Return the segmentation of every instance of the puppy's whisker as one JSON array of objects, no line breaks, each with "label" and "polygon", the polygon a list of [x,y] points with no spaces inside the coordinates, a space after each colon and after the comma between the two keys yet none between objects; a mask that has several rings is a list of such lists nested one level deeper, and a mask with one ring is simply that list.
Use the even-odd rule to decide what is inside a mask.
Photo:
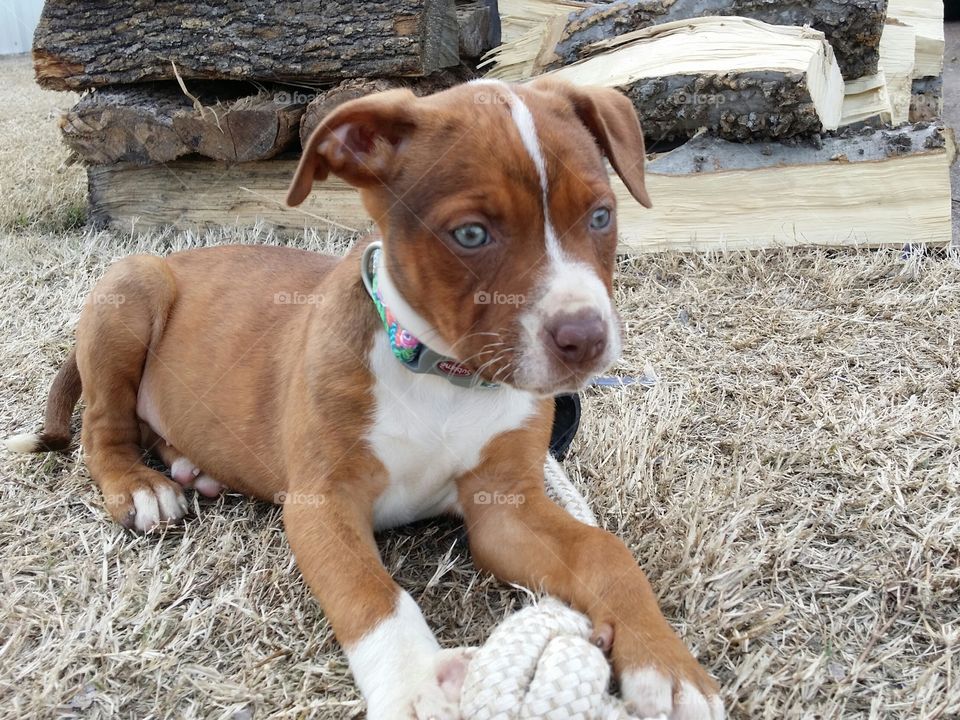
[{"label": "puppy's whisker", "polygon": [[[507,346],[495,354],[492,358],[476,370],[477,374],[481,374],[486,368],[494,365],[499,362],[513,350],[512,346]],[[499,370],[494,375],[495,379],[499,373]]]},{"label": "puppy's whisker", "polygon": [[500,333],[483,331],[476,331],[478,332],[469,333],[457,339],[450,347],[455,350],[459,346],[471,339],[486,335],[487,336],[492,336],[499,339]]},{"label": "puppy's whisker", "polygon": [[[461,360],[461,364],[467,365],[471,364],[474,360],[478,360],[485,355],[490,354],[497,354],[493,349],[486,349],[486,347],[475,353],[462,361]],[[483,367],[487,363],[482,363],[480,367]],[[480,372],[478,369],[476,372]]]}]

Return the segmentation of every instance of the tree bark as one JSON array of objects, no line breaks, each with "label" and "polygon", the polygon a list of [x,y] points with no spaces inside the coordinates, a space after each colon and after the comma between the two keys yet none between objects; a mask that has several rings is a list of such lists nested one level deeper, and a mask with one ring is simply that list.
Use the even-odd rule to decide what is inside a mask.
[{"label": "tree bark", "polygon": [[458,63],[459,34],[453,0],[393,0],[304,2],[253,0],[128,0],[76,2],[69,0],[47,0],[34,39],[34,63],[38,84],[51,89],[70,90],[175,78],[174,68],[184,78],[312,82],[332,82],[355,76],[421,76]]},{"label": "tree bark", "polygon": [[943,81],[941,75],[916,79],[912,81],[912,93],[909,110],[909,121],[912,123],[935,120],[943,114]]},{"label": "tree bark", "polygon": [[213,83],[193,83],[194,100],[184,94],[177,85],[159,83],[105,88],[88,93],[60,120],[64,141],[78,158],[92,166],[122,162],[141,164],[164,163],[192,153],[227,162],[244,162],[270,158],[296,145],[300,119],[306,106],[306,97],[297,97],[297,91],[280,90],[256,92],[247,84]]}]

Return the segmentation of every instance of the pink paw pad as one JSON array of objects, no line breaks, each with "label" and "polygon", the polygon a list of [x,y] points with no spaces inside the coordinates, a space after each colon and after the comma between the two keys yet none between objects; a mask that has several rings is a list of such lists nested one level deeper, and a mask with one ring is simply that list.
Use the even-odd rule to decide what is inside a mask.
[{"label": "pink paw pad", "polygon": [[172,478],[185,489],[193,489],[205,497],[212,498],[217,496],[223,492],[224,486],[203,472],[186,457],[180,457],[173,462],[170,469]]},{"label": "pink paw pad", "polygon": [[185,457],[180,457],[173,462],[170,469],[172,478],[178,483],[185,488],[191,487],[194,481],[200,473],[200,469],[195,466],[190,460]]},{"label": "pink paw pad", "polygon": [[212,498],[218,496],[224,489],[222,485],[208,475],[204,474],[200,474],[196,479],[194,483],[194,489],[205,497]]}]

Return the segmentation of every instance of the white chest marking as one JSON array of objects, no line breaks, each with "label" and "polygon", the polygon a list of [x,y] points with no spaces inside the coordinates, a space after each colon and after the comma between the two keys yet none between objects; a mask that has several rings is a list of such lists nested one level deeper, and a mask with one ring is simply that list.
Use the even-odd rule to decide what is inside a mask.
[{"label": "white chest marking", "polygon": [[367,437],[370,448],[389,472],[388,486],[374,503],[374,519],[377,530],[448,512],[460,512],[454,478],[479,464],[482,449],[496,435],[522,426],[535,410],[536,400],[531,394],[508,387],[469,389],[455,386],[441,377],[414,373],[404,367],[392,354],[387,334],[378,333],[370,353],[369,364],[374,376],[375,418]]}]

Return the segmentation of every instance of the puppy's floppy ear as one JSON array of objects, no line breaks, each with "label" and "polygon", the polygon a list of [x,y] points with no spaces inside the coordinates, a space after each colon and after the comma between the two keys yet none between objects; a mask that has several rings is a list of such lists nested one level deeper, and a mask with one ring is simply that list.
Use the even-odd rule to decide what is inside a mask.
[{"label": "puppy's floppy ear", "polygon": [[345,103],[328,114],[310,136],[287,194],[286,202],[290,206],[297,206],[308,196],[314,180],[323,181],[331,172],[357,187],[366,187],[383,182],[393,165],[398,150],[415,126],[414,115],[415,96],[409,89],[396,89],[375,94]]},{"label": "puppy's floppy ear", "polygon": [[645,187],[644,173],[645,155],[644,139],[635,108],[626,96],[613,88],[578,86],[565,81],[546,76],[531,82],[531,88],[556,93],[567,98],[573,106],[577,115],[594,137],[615,170],[634,198],[649,209],[652,205]]}]

